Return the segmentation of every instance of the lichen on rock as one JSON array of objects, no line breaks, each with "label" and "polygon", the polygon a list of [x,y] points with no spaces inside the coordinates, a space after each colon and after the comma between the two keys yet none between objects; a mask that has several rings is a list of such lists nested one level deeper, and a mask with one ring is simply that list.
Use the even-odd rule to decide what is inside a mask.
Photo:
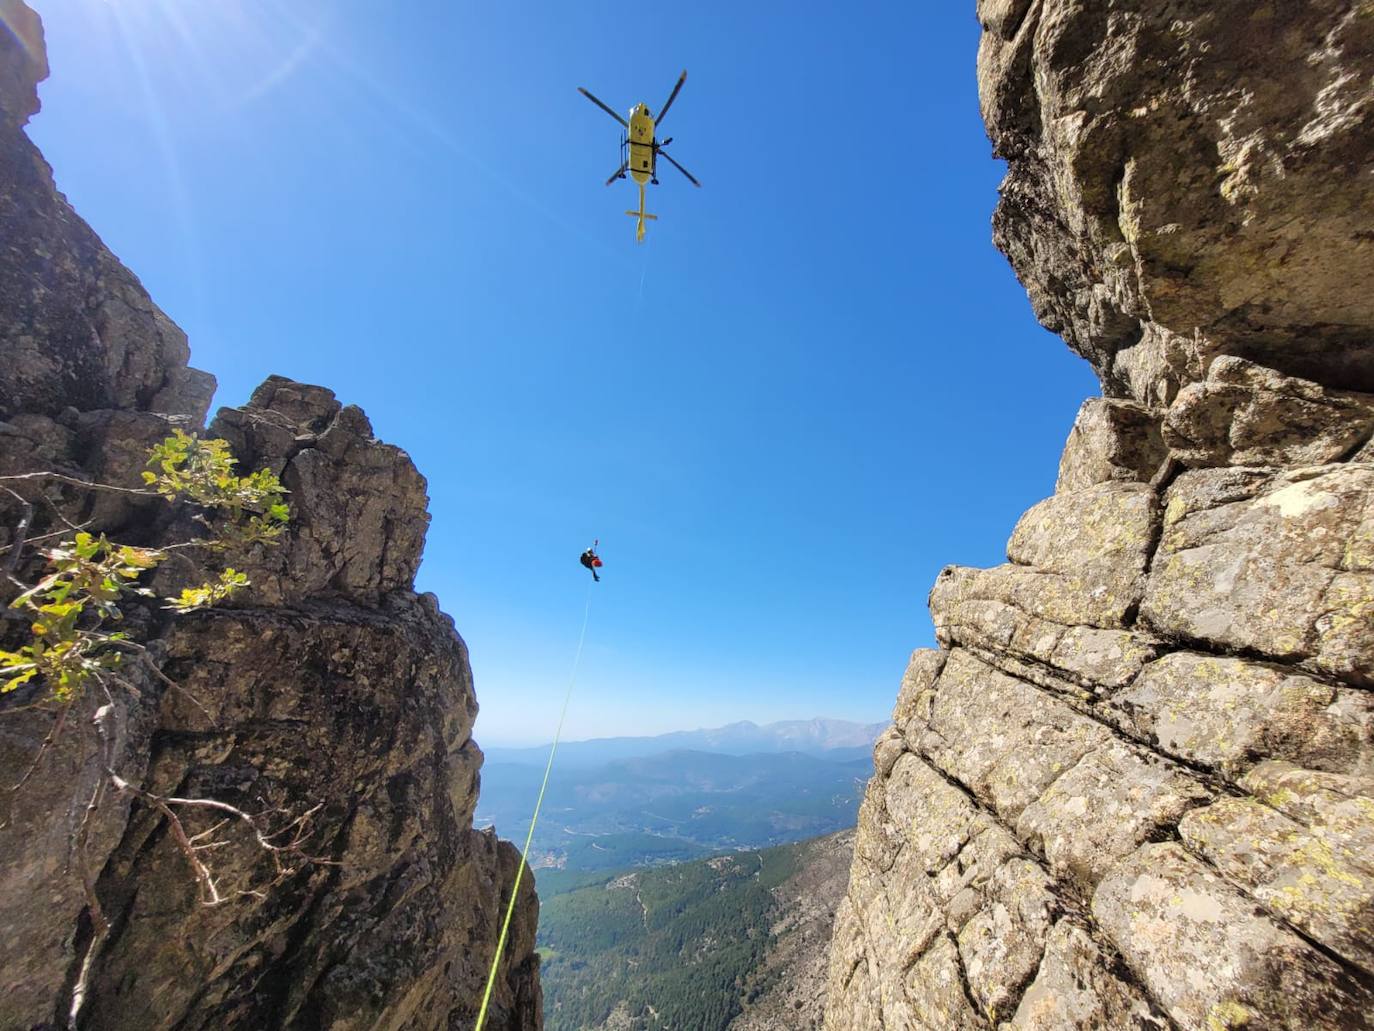
[{"label": "lichen on rock", "polygon": [[[850,887],[832,939],[827,1028],[857,1028],[1350,1028],[1374,1026],[1374,781],[1374,523],[1374,235],[1374,20],[1368,4],[1143,3],[1138,0],[978,0],[980,103],[995,149],[1009,164],[993,226],[1040,319],[1096,368],[1106,396],[1085,401],[1064,448],[1056,491],[1017,522],[1002,567],[946,567],[929,595],[939,649],[913,655],[861,809]],[[995,962],[971,951],[985,928],[1004,942]],[[1035,887],[1010,898],[1007,879]]]},{"label": "lichen on rock", "polygon": [[1374,261],[1374,176],[1370,176],[1374,100],[1368,85],[1374,30],[1365,4],[1334,0],[1297,4],[1244,2],[1160,4],[1129,0],[1084,4],[1063,0],[979,0],[978,13],[984,27],[977,65],[982,112],[995,147],[1009,165],[994,223],[996,240],[1026,287],[1039,319],[1094,365],[1109,396],[1132,398],[1153,407],[1169,403],[1183,386],[1201,380],[1216,355],[1236,355],[1285,374],[1344,389],[1374,391]]}]

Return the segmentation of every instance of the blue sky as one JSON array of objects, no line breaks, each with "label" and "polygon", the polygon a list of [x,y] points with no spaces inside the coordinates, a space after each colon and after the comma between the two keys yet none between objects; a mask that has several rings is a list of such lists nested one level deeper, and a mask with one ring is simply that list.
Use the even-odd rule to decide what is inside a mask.
[{"label": "blue sky", "polygon": [[[1000,174],[978,117],[974,65],[978,35],[972,0],[943,4],[361,2],[349,0],[31,0],[45,18],[53,73],[29,130],[54,167],[59,187],[190,337],[194,363],[219,377],[218,404],[238,404],[271,372],[325,384],[369,413],[379,437],[406,448],[429,481],[433,519],[419,587],[436,592],[470,646],[481,708],[477,737],[490,744],[547,740],[566,684],[588,588],[576,554],[597,536],[605,557],[567,733],[575,738],[812,716],[885,719],[909,650],[934,641],[925,596],[944,563],[996,564],[1017,515],[1052,490],[1059,451],[1080,401],[1098,390],[1087,366],[1035,323],[1023,290],[991,243],[989,222]],[[673,154],[705,184],[699,191],[666,167],[648,205],[661,217],[635,245],[630,181],[601,186],[618,162],[618,126],[575,92],[582,84],[620,111],[641,100],[657,111],[682,68],[691,74],[664,127]]]}]

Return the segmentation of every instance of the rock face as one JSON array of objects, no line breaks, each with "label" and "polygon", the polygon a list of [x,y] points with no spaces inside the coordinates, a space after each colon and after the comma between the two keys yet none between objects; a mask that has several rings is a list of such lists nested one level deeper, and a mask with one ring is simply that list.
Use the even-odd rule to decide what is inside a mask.
[{"label": "rock face", "polygon": [[1369,80],[1374,31],[1367,5],[1355,0],[1315,0],[1302,4],[1231,1],[1163,4],[1129,0],[1084,4],[1061,0],[978,0],[978,13],[985,29],[978,60],[980,97],[989,133],[1010,166],[995,219],[995,236],[1027,288],[1039,319],[1097,368],[1107,394],[1165,406],[1183,385],[1201,380],[1216,355],[1234,355],[1332,387],[1374,391],[1374,362],[1367,345],[1374,327],[1374,189],[1369,142],[1374,126],[1374,103]]},{"label": "rock face", "polygon": [[1065,447],[1055,495],[1030,509],[1014,528],[1003,567],[944,569],[929,596],[940,648],[912,656],[861,812],[848,894],[835,918],[826,1027],[857,1028],[1354,1028],[1374,1026],[1374,422],[1374,17],[1369,3],[1248,4],[980,0],[979,83],[985,121],[1008,170],[993,227],[1042,320],[1096,367],[1106,396],[1085,402]]},{"label": "rock face", "polygon": [[[326,390],[272,377],[243,408],[221,409],[210,432],[230,441],[243,469],[271,467],[291,490],[292,524],[281,544],[241,556],[253,586],[226,606],[176,619],[154,606],[131,614],[128,629],[148,645],[164,680],[147,671],[129,671],[137,693],[117,692],[112,707],[110,764],[120,776],[157,794],[218,799],[252,812],[314,813],[307,845],[316,860],[275,885],[265,852],[237,837],[212,860],[231,901],[207,908],[161,814],[144,804],[111,794],[88,819],[84,807],[102,776],[91,724],[95,700],[80,700],[55,745],[39,754],[55,715],[23,707],[22,692],[4,696],[0,719],[0,784],[14,785],[40,757],[25,787],[5,794],[0,840],[0,961],[5,973],[0,1026],[31,1028],[65,1026],[80,970],[88,968],[82,1028],[471,1028],[520,856],[512,846],[471,828],[482,755],[470,736],[477,709],[465,645],[433,597],[412,591],[427,526],[425,482],[403,451],[375,440],[365,416]],[[20,129],[37,108],[36,84],[46,73],[40,21],[18,0],[0,2],[0,474],[53,470],[117,485],[135,486],[148,448],[176,428],[199,429],[215,383],[189,366],[185,338],[55,190],[50,171]],[[49,484],[34,492],[34,533],[63,516],[127,540],[156,545],[188,532],[163,502]],[[538,905],[527,871],[486,1027],[510,1031],[543,1026],[534,935]],[[87,874],[111,930],[95,948],[82,874]],[[155,587],[171,591],[196,573],[170,561],[158,571]],[[0,541],[8,557],[22,507],[5,500]],[[7,645],[23,627],[0,623]]]}]

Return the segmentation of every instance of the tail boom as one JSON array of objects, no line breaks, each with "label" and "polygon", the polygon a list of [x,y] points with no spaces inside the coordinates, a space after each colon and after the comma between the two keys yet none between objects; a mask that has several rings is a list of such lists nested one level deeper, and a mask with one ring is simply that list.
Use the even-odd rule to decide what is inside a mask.
[{"label": "tail boom", "polygon": [[658,216],[645,211],[645,189],[642,182],[639,186],[640,196],[640,205],[638,210],[630,210],[626,212],[627,215],[638,219],[636,230],[636,240],[642,243],[645,233],[645,220],[657,220]]}]

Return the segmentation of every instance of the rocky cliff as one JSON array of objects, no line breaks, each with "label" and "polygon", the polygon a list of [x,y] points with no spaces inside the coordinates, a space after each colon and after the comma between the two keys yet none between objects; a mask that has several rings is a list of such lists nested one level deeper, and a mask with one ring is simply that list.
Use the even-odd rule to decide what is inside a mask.
[{"label": "rocky cliff", "polygon": [[[176,619],[155,605],[130,614],[130,629],[149,645],[159,673],[128,671],[133,690],[116,692],[109,717],[110,765],[127,781],[161,795],[219,799],[250,812],[314,813],[308,845],[313,859],[274,886],[265,853],[250,840],[232,839],[212,860],[231,902],[207,907],[162,815],[125,792],[86,814],[93,787],[103,776],[91,722],[95,701],[79,700],[54,746],[40,752],[56,717],[14,692],[0,713],[0,784],[14,785],[40,756],[23,789],[6,792],[0,838],[0,1026],[20,1028],[64,1026],[81,969],[87,969],[83,1028],[471,1028],[519,859],[515,848],[471,827],[482,755],[470,736],[477,709],[465,646],[433,597],[412,591],[428,521],[424,480],[403,452],[375,439],[365,415],[325,390],[272,377],[244,407],[220,410],[208,432],[230,441],[242,469],[271,468],[291,491],[292,523],[283,543],[242,557],[253,587],[224,607]],[[52,469],[80,478],[135,487],[149,446],[178,428],[200,428],[214,388],[213,378],[189,367],[186,339],[55,189],[51,171],[21,129],[38,107],[36,85],[47,73],[40,22],[20,0],[0,2],[0,475]],[[36,533],[70,522],[155,546],[188,531],[162,501],[46,483],[24,486]],[[511,1030],[542,1027],[532,880],[526,877],[487,1027]],[[0,522],[7,572],[24,504],[7,494]],[[81,868],[110,927],[103,939],[94,934]],[[169,588],[188,576],[169,563],[158,575]]]},{"label": "rocky cliff", "polygon": [[979,97],[996,152],[1009,163],[993,227],[1042,321],[1095,367],[1105,394],[1083,404],[1064,450],[1055,494],[1021,517],[999,568],[945,568],[929,597],[940,648],[912,656],[861,812],[851,879],[832,943],[827,1028],[1352,1028],[1374,1026],[1374,444],[1374,28],[1374,4],[1357,0],[1300,3],[980,0]]}]

